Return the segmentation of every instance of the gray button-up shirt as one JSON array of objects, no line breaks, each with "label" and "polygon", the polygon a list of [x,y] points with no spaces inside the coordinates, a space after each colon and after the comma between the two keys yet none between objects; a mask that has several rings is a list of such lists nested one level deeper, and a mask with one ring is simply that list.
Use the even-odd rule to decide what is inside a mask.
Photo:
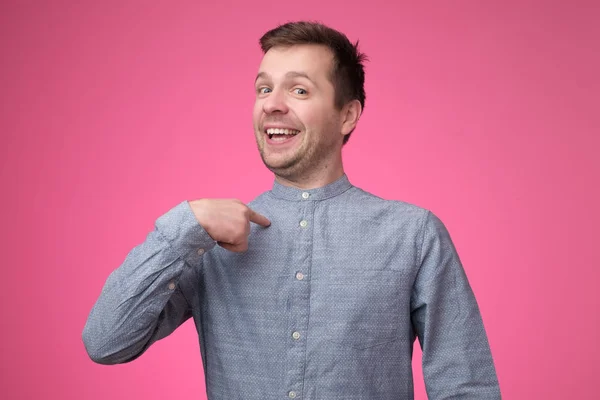
[{"label": "gray button-up shirt", "polygon": [[197,221],[186,200],[160,217],[144,242],[132,249],[121,266],[110,274],[84,328],[83,339],[91,359],[102,364],[126,363],[140,356],[152,343],[166,336],[192,316],[199,336],[208,400],[265,400],[290,398],[312,400],[388,400],[413,399],[412,346],[417,336],[423,349],[423,370],[429,399],[500,399],[500,394],[494,366],[478,306],[448,232],[440,220],[429,211],[404,202],[383,200],[352,185],[345,175],[333,183],[317,189],[302,190],[274,183],[273,189],[259,196],[248,206],[269,218],[272,224],[267,228],[252,224],[248,251],[239,254],[219,248]]}]

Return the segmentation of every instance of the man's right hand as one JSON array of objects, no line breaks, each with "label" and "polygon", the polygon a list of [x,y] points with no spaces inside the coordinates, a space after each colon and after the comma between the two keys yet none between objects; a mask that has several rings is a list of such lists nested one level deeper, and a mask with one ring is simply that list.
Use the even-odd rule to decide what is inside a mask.
[{"label": "man's right hand", "polygon": [[254,211],[240,201],[235,199],[201,199],[188,202],[196,218],[200,224],[213,239],[222,247],[228,250],[236,252],[242,252],[248,250],[248,237],[250,233],[250,222],[256,223],[264,227],[268,227],[271,223],[266,217]]}]

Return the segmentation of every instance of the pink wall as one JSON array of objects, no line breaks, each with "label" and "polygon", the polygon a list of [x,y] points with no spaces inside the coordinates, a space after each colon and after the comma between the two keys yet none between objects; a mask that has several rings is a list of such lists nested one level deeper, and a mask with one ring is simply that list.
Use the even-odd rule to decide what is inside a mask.
[{"label": "pink wall", "polygon": [[[480,303],[505,399],[593,399],[598,392],[599,352],[599,261],[597,245],[599,167],[598,163],[600,38],[597,22],[600,12],[593,2],[431,2],[427,6],[381,0],[355,3],[314,1],[291,2],[230,0],[221,2],[113,1],[13,1],[0,3],[1,171],[2,321],[0,397],[4,399],[203,399],[204,388],[198,342],[191,321],[131,364],[109,367],[95,365],[86,356],[80,335],[88,313],[110,271],[118,266],[132,247],[142,241],[157,217],[184,199],[204,197],[237,197],[247,201],[270,187],[272,178],[257,156],[251,126],[254,78],[261,55],[257,43],[260,35],[277,24],[297,19],[318,19],[359,40],[372,61],[367,66],[367,103],[365,114],[345,151],[346,170],[353,184],[387,198],[402,199],[435,211],[449,227]],[[416,369],[417,400],[426,398],[418,363]]]}]

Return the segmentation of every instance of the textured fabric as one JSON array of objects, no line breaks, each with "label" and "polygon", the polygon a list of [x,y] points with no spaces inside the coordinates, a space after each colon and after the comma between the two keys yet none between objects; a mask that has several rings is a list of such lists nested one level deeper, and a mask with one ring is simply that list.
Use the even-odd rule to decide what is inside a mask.
[{"label": "textured fabric", "polygon": [[139,357],[153,342],[166,336],[192,316],[198,332],[209,400],[253,399],[260,400],[292,398],[311,400],[386,400],[413,399],[412,346],[417,336],[423,349],[423,370],[429,399],[500,399],[500,394],[491,354],[478,307],[448,232],[440,220],[429,211],[404,202],[383,200],[350,184],[346,175],[324,187],[305,191],[277,184],[248,205],[271,220],[271,226],[266,228],[252,224],[248,252],[233,253],[217,246],[196,220],[186,200],[156,220],[155,229],[129,253],[122,265],[112,272],[90,314],[82,335],[90,358],[101,364],[125,363]]}]

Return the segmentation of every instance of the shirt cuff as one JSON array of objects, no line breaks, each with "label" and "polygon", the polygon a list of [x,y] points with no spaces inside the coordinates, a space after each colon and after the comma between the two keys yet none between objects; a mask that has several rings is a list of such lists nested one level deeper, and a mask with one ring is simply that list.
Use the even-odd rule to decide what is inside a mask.
[{"label": "shirt cuff", "polygon": [[196,261],[200,259],[205,252],[210,250],[217,244],[215,242],[197,220],[187,200],[174,207],[156,220],[155,225],[157,230],[170,244],[173,250],[180,255],[187,261]]}]

